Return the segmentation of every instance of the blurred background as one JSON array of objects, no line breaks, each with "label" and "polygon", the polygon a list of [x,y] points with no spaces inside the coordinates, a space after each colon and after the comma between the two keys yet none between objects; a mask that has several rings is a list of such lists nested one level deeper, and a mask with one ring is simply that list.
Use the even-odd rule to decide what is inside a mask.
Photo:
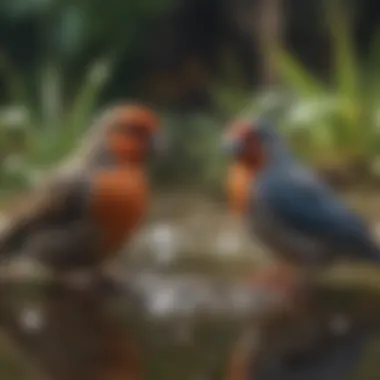
[{"label": "blurred background", "polygon": [[0,7],[1,26],[0,77],[0,102],[2,194],[27,187],[44,168],[52,165],[70,151],[88,126],[93,115],[99,108],[121,99],[136,99],[150,103],[160,108],[176,145],[172,154],[177,158],[165,163],[165,171],[158,176],[161,182],[195,187],[218,190],[224,164],[217,146],[218,137],[227,119],[242,113],[272,112],[276,115],[300,152],[326,170],[333,170],[342,176],[349,170],[359,176],[376,176],[376,158],[380,151],[379,132],[378,96],[380,35],[378,29],[378,6],[376,1],[337,1],[266,0],[246,1],[146,0],[139,2],[98,1],[20,0],[2,0]]},{"label": "blurred background", "polygon": [[[9,211],[52,168],[75,148],[97,111],[121,99],[139,100],[155,106],[160,112],[172,145],[168,158],[152,167],[155,195],[150,218],[117,266],[127,273],[143,306],[143,317],[124,318],[141,322],[140,330],[147,335],[142,340],[154,356],[151,379],[220,379],[232,333],[239,330],[239,319],[254,303],[244,289],[237,288],[236,280],[266,257],[229,215],[224,197],[225,160],[219,149],[220,133],[230,119],[242,115],[264,114],[276,119],[299,155],[326,176],[359,211],[377,226],[380,210],[380,198],[377,187],[380,173],[380,3],[374,0],[116,0],[0,0],[0,201],[3,211]],[[15,339],[41,349],[42,357],[62,340],[52,327],[40,333],[48,336],[36,343],[30,336],[21,340],[20,326],[25,322],[34,335],[43,310],[54,310],[47,297],[27,298],[24,293],[20,301],[35,305],[23,322],[14,322],[24,312],[16,298],[6,299],[5,326],[15,332]],[[22,370],[25,361],[11,354],[10,343],[4,340],[0,349],[0,376],[9,379],[30,379]],[[76,369],[65,378],[92,379]],[[200,323],[195,316],[198,309],[207,314]],[[81,313],[74,301],[73,316],[70,323]],[[173,352],[179,355],[175,364],[172,359]],[[161,323],[167,321],[174,319],[179,323]]]}]

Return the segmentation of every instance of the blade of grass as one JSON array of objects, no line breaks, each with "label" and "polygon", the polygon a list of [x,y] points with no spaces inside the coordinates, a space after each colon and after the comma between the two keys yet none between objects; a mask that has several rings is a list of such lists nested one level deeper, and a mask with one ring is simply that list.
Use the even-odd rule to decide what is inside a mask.
[{"label": "blade of grass", "polygon": [[59,132],[60,126],[62,119],[62,114],[61,110],[63,93],[62,84],[62,69],[56,61],[52,59],[47,59],[42,66],[39,74],[40,78],[40,88],[42,124],[47,133],[51,133],[53,135],[57,135]]},{"label": "blade of grass", "polygon": [[350,18],[350,11],[348,3],[337,0],[326,1],[326,12],[329,29],[331,37],[334,66],[335,83],[337,91],[341,100],[341,108],[340,113],[342,121],[340,130],[341,136],[338,137],[347,141],[348,152],[355,156],[364,154],[365,148],[365,136],[366,132],[361,127],[360,119],[361,113],[361,106],[359,82],[359,69],[352,34],[352,24]]},{"label": "blade of grass", "polygon": [[277,70],[282,81],[300,96],[313,97],[322,96],[326,91],[325,87],[318,79],[308,72],[304,65],[291,54],[283,49],[278,49],[274,55],[275,63]]},{"label": "blade of grass", "polygon": [[368,125],[368,134],[367,141],[368,151],[371,157],[378,155],[380,143],[379,126],[379,112],[380,106],[379,102],[380,96],[380,69],[379,71],[380,63],[380,28],[378,28],[371,41],[369,51],[369,57],[365,67],[365,73],[366,75],[364,83],[365,92],[363,94],[363,102],[365,102],[366,113],[365,114]]},{"label": "blade of grass", "polygon": [[32,119],[32,123],[35,124],[37,119],[33,111],[33,107],[28,94],[28,90],[25,81],[22,76],[18,71],[13,63],[10,59],[4,52],[0,51],[0,75],[3,79],[8,93],[9,98],[11,103],[23,106],[28,109],[29,114]]},{"label": "blade of grass", "polygon": [[359,73],[354,42],[351,31],[353,30],[349,12],[349,7],[346,1],[343,3],[339,0],[330,0],[326,2],[326,11],[328,23],[332,44],[332,49],[335,68],[336,84],[338,91],[341,95],[349,98],[350,99],[355,99],[357,95],[359,82],[358,73]]},{"label": "blade of grass", "polygon": [[66,124],[68,129],[65,129],[71,132],[65,134],[70,138],[74,138],[83,132],[94,109],[101,93],[109,80],[116,62],[116,57],[113,55],[108,55],[93,62],[93,63],[88,70],[85,78],[76,95],[73,101]]}]

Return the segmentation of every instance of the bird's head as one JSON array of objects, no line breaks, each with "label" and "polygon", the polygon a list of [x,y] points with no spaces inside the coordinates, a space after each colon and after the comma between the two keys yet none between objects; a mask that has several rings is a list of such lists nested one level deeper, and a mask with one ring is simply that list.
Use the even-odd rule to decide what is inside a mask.
[{"label": "bird's head", "polygon": [[102,146],[119,164],[138,163],[145,162],[152,153],[162,154],[165,149],[165,138],[161,130],[159,119],[155,112],[146,106],[135,104],[121,104],[107,110],[101,115],[97,122],[97,127],[94,132],[98,141],[95,145]]},{"label": "bird's head", "polygon": [[267,167],[268,163],[272,160],[274,151],[283,144],[281,139],[272,126],[262,121],[239,120],[234,122],[228,127],[226,132],[222,137],[222,148],[224,152],[232,161],[227,180],[228,193],[230,200],[231,209],[240,214],[246,212],[250,201],[252,186],[252,182],[259,173]]},{"label": "bird's head", "polygon": [[237,120],[230,125],[222,138],[222,149],[226,155],[236,161],[249,167],[255,172],[260,171],[265,165],[270,155],[272,149],[276,149],[281,141],[280,137],[271,125],[261,121]]}]

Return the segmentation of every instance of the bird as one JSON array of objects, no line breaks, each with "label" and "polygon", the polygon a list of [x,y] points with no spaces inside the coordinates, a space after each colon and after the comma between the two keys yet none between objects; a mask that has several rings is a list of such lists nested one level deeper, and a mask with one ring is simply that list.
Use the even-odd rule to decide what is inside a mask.
[{"label": "bird", "polygon": [[326,183],[309,167],[298,159],[274,124],[262,119],[247,120],[241,119],[233,122],[222,136],[222,150],[232,161],[227,179],[227,190],[231,209],[236,213],[244,216],[250,231],[277,257],[291,263],[314,268],[338,259],[363,260],[372,263],[380,261],[380,249],[372,234],[370,228],[364,219],[340,199],[333,189]]},{"label": "bird", "polygon": [[82,269],[95,273],[101,271],[104,264],[115,257],[124,244],[135,232],[144,219],[148,209],[150,190],[147,168],[149,160],[165,150],[163,142],[165,138],[161,128],[159,117],[151,108],[142,104],[123,101],[100,112],[79,144],[77,152],[54,171],[50,177],[36,188],[26,202],[10,216],[8,223],[0,232],[0,259],[4,262],[16,256],[27,257],[48,268],[55,274],[59,275]]}]

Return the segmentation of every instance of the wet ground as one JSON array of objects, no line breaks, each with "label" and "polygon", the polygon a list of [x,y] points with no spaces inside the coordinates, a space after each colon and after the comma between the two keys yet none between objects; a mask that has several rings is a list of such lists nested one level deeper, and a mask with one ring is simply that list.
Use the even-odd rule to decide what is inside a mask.
[{"label": "wet ground", "polygon": [[[2,299],[4,309],[1,318],[3,330],[0,349],[2,356],[1,367],[3,379],[76,379],[80,380],[93,379],[220,379],[224,371],[223,364],[236,322],[232,317],[209,314],[199,318],[182,311],[173,315],[157,318],[143,308],[139,309],[126,295],[121,299],[90,292],[76,292],[53,290],[43,291],[39,290],[31,291],[6,287]],[[135,375],[141,372],[141,377]]]},{"label": "wet ground", "polygon": [[[67,380],[117,380],[121,379],[174,380],[220,380],[224,378],[229,351],[247,319],[267,301],[260,292],[247,286],[244,281],[259,263],[267,260],[265,254],[245,233],[240,223],[229,216],[223,205],[200,198],[175,195],[160,199],[153,208],[149,220],[136,239],[128,245],[123,256],[111,268],[119,280],[121,291],[118,295],[91,290],[71,291],[41,284],[36,280],[28,284],[15,281],[2,281],[0,288],[0,378],[6,380],[40,379]],[[380,219],[380,197],[374,192],[347,195],[348,200],[374,223],[375,230]],[[28,269],[19,265],[17,270],[27,273]],[[142,377],[134,377],[141,371]]]},{"label": "wet ground", "polygon": [[255,312],[265,301],[261,299],[260,294],[251,294],[248,288],[231,284],[220,284],[197,277],[183,276],[175,278],[145,274],[133,282],[135,287],[119,296],[90,291],[73,291],[50,288],[3,284],[1,302],[1,321],[3,332],[0,346],[3,365],[0,364],[3,376],[10,379],[24,379],[22,368],[29,373],[36,372],[36,380],[43,373],[54,379],[135,379],[129,374],[142,371],[143,379],[222,379],[227,361],[227,355],[249,311]]}]

